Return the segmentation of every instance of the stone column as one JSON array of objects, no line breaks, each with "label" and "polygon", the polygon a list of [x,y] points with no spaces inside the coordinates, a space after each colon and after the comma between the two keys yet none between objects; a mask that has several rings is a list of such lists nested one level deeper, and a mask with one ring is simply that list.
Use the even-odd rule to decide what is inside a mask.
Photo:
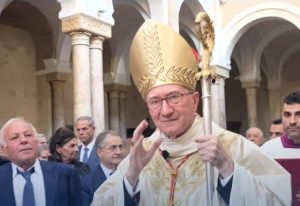
[{"label": "stone column", "polygon": [[103,44],[104,38],[98,36],[94,36],[91,38],[90,47],[90,52],[91,86],[91,102],[92,116],[96,126],[96,130],[95,134],[97,135],[105,129],[105,119],[104,96],[104,92],[103,69],[103,57],[102,53],[103,49]]},{"label": "stone column", "polygon": [[119,95],[120,103],[120,131],[119,131],[122,138],[126,138],[127,136],[126,118],[126,93],[124,92],[120,92],[120,97]]},{"label": "stone column", "polygon": [[213,121],[221,127],[224,128],[226,128],[226,119],[225,100],[225,87],[224,89],[225,82],[224,78],[219,76],[212,85],[212,117]]},{"label": "stone column", "polygon": [[109,91],[109,102],[110,120],[110,129],[115,131],[119,131],[120,126],[119,123],[119,91]]},{"label": "stone column", "polygon": [[283,101],[281,97],[280,89],[278,88],[271,88],[273,89],[269,89],[269,106],[270,118],[270,122],[281,117],[281,113]]},{"label": "stone column", "polygon": [[259,82],[255,80],[252,81],[242,82],[242,87],[245,88],[246,92],[247,103],[248,121],[248,127],[258,126],[257,125],[257,89],[259,86]]},{"label": "stone column", "polygon": [[73,79],[74,111],[74,120],[83,115],[92,116],[91,109],[91,96],[90,77],[89,50],[90,34],[86,32],[71,32],[72,42],[72,49],[73,71]]},{"label": "stone column", "polygon": [[[51,136],[56,129],[60,127],[65,126],[65,100],[64,102],[65,86],[66,82],[70,79],[71,70],[70,69],[70,62],[60,59],[45,59],[43,61],[45,65],[46,70],[41,70],[37,72],[37,75],[44,76],[43,80],[44,83],[38,85],[41,92],[39,96],[41,96],[42,100],[39,100],[42,106],[40,106],[48,109],[46,110],[44,109],[40,111],[40,118],[48,119],[47,131],[46,135]],[[47,91],[45,91],[45,86],[47,86]],[[48,89],[50,85],[50,90]]]},{"label": "stone column", "polygon": [[[70,0],[59,0],[63,9],[59,12],[59,17],[62,21],[62,32],[69,34],[72,38],[73,80],[74,102],[74,119],[75,119],[82,115],[87,115],[92,116],[92,105],[91,88],[98,90],[99,86],[91,85],[89,57],[89,45],[91,36],[98,36],[91,40],[93,47],[91,52],[93,65],[93,72],[94,74],[94,69],[102,65],[102,55],[99,58],[95,56],[102,54],[102,37],[106,39],[111,38],[111,28],[114,23],[112,16],[113,8],[111,1],[106,1],[102,4],[98,4],[99,9],[95,9],[96,13],[85,13],[85,8],[89,8],[94,1],[87,1],[82,5],[77,5],[79,10],[73,10],[71,11],[67,9],[70,4]],[[96,114],[96,121],[99,121],[98,129],[103,128],[101,117],[98,120],[98,114]],[[101,10],[105,11],[103,14],[99,15]],[[103,106],[100,104],[99,108]],[[94,112],[98,109],[96,108],[93,112]],[[99,60],[101,62],[95,62]],[[93,96],[93,101],[95,100]]]},{"label": "stone column", "polygon": [[222,128],[226,128],[226,117],[225,98],[225,79],[229,77],[229,70],[219,66],[213,66],[218,75],[217,79],[215,81],[212,85],[211,89],[212,113],[212,120]]},{"label": "stone column", "polygon": [[53,132],[57,130],[59,128],[65,126],[64,109],[64,93],[65,81],[61,80],[52,80],[48,82],[51,84],[52,103],[52,118]]}]

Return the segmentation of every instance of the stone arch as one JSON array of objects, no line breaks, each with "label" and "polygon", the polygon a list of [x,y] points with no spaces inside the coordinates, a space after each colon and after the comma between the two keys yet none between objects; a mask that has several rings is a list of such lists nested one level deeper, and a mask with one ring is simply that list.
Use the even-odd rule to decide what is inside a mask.
[{"label": "stone arch", "polygon": [[283,71],[285,62],[292,56],[295,52],[300,50],[300,42],[298,42],[292,46],[287,50],[285,52],[282,56],[280,60],[279,61],[278,68],[279,68],[278,70],[279,84],[280,86],[282,81],[282,77],[281,75]]},{"label": "stone arch", "polygon": [[257,43],[257,46],[254,52],[253,61],[254,63],[255,61],[255,67],[253,68],[258,68],[259,70],[259,67],[261,60],[263,52],[267,45],[272,41],[279,35],[294,29],[294,27],[289,24],[285,24],[278,27],[274,28],[266,33],[262,39]]},{"label": "stone arch", "polygon": [[217,48],[222,48],[219,55],[221,58],[219,63],[225,67],[230,68],[230,58],[234,47],[237,42],[242,35],[251,27],[256,24],[260,22],[265,18],[269,17],[270,18],[280,18],[290,22],[300,29],[300,8],[298,8],[289,4],[280,2],[270,2],[266,3],[263,3],[248,9],[242,12],[230,21],[228,25],[224,29],[222,38],[217,41],[218,44],[223,44]]},{"label": "stone arch", "polygon": [[[189,42],[191,46],[193,46],[198,52],[200,55],[201,47],[200,43],[196,36],[195,29],[195,19],[198,13],[205,10],[204,9],[204,8],[200,2],[196,0],[183,0],[179,12],[179,22],[180,34],[182,34],[185,38],[188,42],[189,40],[192,42]],[[202,3],[206,5],[204,0]],[[188,36],[184,36],[185,34]]]},{"label": "stone arch", "polygon": [[2,13],[2,12],[6,7],[6,6],[12,2],[14,1],[12,0],[4,0],[0,1],[0,13]]},{"label": "stone arch", "polygon": [[[3,9],[1,14],[0,23],[14,27],[22,29],[28,32],[32,38],[35,46],[36,54],[35,52],[36,62],[36,70],[42,70],[46,67],[43,62],[44,59],[48,59],[55,55],[54,40],[52,28],[46,18],[38,8],[31,4],[23,1],[16,2],[12,2]],[[34,25],[32,20],[34,19]]]},{"label": "stone arch", "polygon": [[[139,27],[148,17],[145,12],[145,9],[142,9],[140,5],[134,4],[120,4],[122,3],[115,5],[115,11],[116,9],[115,16],[116,26],[112,28],[112,33],[113,31],[114,37],[108,41],[111,46],[112,52],[112,56],[114,56],[111,66],[111,71],[113,75],[112,82],[125,85],[131,85],[130,77],[129,64],[129,52],[132,40],[135,34]],[[130,27],[126,21],[131,22],[134,18],[134,23],[130,23]],[[126,11],[125,13],[126,17],[124,17],[124,12],[121,11]],[[123,35],[125,30],[126,30],[126,35]]]}]

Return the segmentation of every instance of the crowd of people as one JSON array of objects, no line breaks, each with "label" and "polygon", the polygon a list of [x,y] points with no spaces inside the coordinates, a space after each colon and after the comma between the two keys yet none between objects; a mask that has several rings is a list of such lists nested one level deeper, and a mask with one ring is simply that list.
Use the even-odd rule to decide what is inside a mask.
[{"label": "crowd of people", "polygon": [[[149,125],[145,119],[137,126],[130,141],[126,143],[116,131],[107,130],[95,135],[96,125],[90,116],[81,116],[74,122],[74,130],[62,126],[48,139],[43,135],[37,133],[35,127],[24,118],[12,118],[3,125],[0,132],[0,195],[1,205],[14,206],[42,206],[63,205],[67,206],[108,205],[126,206],[143,205],[147,206],[160,205],[206,205],[210,197],[213,205],[255,205],[268,206],[291,205],[293,199],[290,173],[272,159],[300,158],[300,91],[291,93],[284,98],[281,121],[275,120],[270,128],[270,141],[266,139],[260,129],[256,127],[249,128],[245,137],[226,130],[212,123],[212,134],[208,135],[204,134],[203,119],[196,113],[199,101],[199,92],[195,91],[198,64],[189,45],[181,36],[170,28],[149,19],[140,28],[134,38],[130,52],[130,61],[133,80],[147,106],[156,129],[150,137],[144,139],[143,132]],[[206,167],[209,163],[214,167],[212,179],[213,189],[212,197],[207,196],[206,185]],[[155,34],[155,42],[146,42],[151,40]],[[161,55],[153,55],[148,52],[154,52]],[[153,62],[160,64],[153,68]],[[176,41],[176,52],[173,46]]]}]

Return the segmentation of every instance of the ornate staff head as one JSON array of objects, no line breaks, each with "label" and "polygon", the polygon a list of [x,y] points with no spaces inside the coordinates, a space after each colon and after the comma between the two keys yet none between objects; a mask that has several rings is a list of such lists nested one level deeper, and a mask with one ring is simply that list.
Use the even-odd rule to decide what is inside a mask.
[{"label": "ornate staff head", "polygon": [[201,60],[202,65],[201,67],[202,71],[197,75],[197,79],[200,79],[201,77],[206,78],[210,77],[213,79],[217,78],[216,77],[216,71],[212,70],[209,68],[210,60],[215,42],[215,36],[214,31],[213,24],[209,16],[205,12],[201,12],[196,16],[195,23],[196,24],[195,28],[197,36],[201,43],[203,48],[202,61]]}]

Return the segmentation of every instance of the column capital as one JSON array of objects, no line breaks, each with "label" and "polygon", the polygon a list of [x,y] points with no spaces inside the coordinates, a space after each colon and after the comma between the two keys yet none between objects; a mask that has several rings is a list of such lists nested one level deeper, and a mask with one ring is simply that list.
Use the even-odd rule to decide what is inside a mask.
[{"label": "column capital", "polygon": [[37,77],[38,76],[47,75],[53,73],[57,73],[55,72],[69,74],[71,73],[70,64],[70,62],[68,61],[59,59],[59,60],[52,58],[54,59],[47,59],[43,60],[46,69],[40,70],[36,72]]},{"label": "column capital", "polygon": [[229,78],[229,70],[231,69],[227,68],[223,67],[224,66],[216,65],[212,65],[211,68],[215,70],[218,76],[218,77],[226,79]]},{"label": "column capital", "polygon": [[69,75],[64,73],[54,72],[52,73],[47,74],[47,80],[48,82],[59,81],[66,82],[68,79]]},{"label": "column capital", "polygon": [[92,35],[92,34],[85,31],[73,31],[75,32],[71,32],[70,35],[72,39],[72,45],[82,45],[89,46],[90,44],[90,38]]},{"label": "column capital", "polygon": [[83,14],[75,14],[77,15],[70,16],[66,18],[62,19],[62,32],[67,33],[82,31],[84,31],[92,34],[93,35],[98,35],[105,38],[111,38],[111,25],[103,21],[87,15]]},{"label": "column capital", "polygon": [[107,92],[114,91],[118,91],[127,93],[129,88],[128,86],[119,84],[106,84],[105,87],[105,91],[109,91]]},{"label": "column capital", "polygon": [[252,87],[258,88],[260,85],[260,81],[258,80],[249,80],[247,81],[242,81],[242,88],[252,88],[250,87],[254,88]]},{"label": "column capital", "polygon": [[98,49],[103,50],[103,43],[105,40],[103,37],[99,36],[92,36],[90,40],[90,48],[93,49]]},{"label": "column capital", "polygon": [[281,84],[279,79],[275,78],[269,78],[268,81],[268,90],[277,90],[281,88]]}]

